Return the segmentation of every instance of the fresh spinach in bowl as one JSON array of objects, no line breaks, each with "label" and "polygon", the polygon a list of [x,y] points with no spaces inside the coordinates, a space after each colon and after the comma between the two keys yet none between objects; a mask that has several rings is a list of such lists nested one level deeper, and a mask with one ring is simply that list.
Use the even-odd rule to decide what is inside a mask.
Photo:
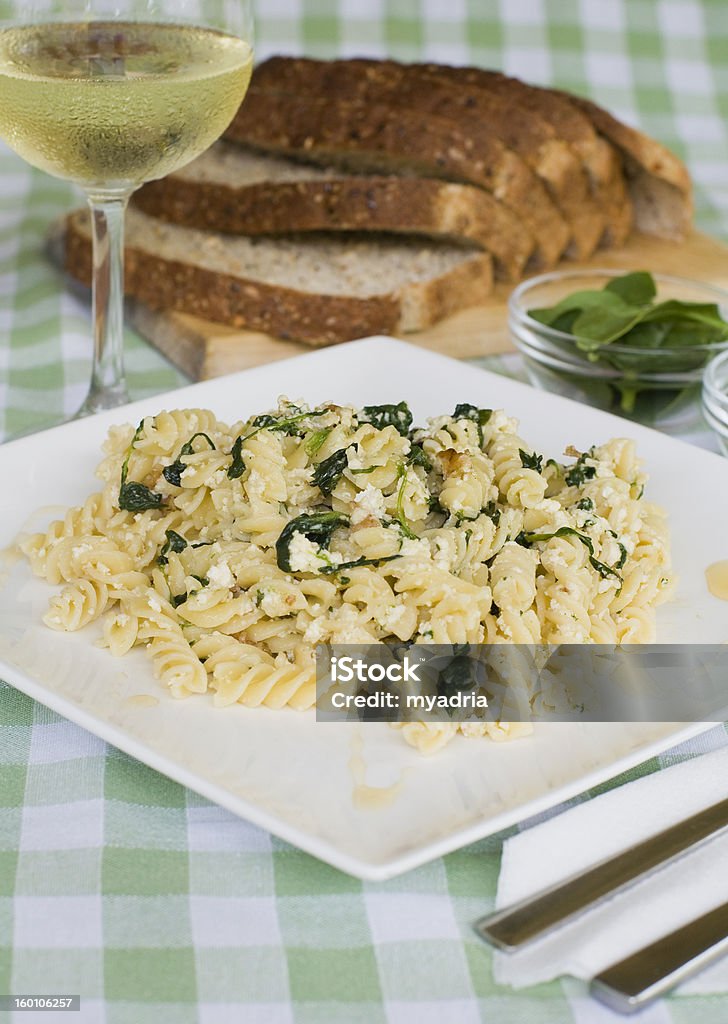
[{"label": "fresh spinach in bowl", "polygon": [[[675,299],[656,302],[657,289],[653,275],[646,271],[637,271],[613,278],[600,290],[578,290],[551,307],[529,309],[528,316],[553,330],[572,335],[578,348],[588,362],[612,368],[622,373],[622,379],[612,382],[614,404],[624,413],[637,416],[644,397],[654,401],[655,385],[640,378],[653,372],[681,374],[701,369],[712,355],[709,347],[728,340],[728,325],[716,303],[687,302]],[[663,397],[672,402],[681,395],[681,388],[661,389]],[[659,368],[654,360],[659,351]],[[691,390],[696,386],[693,381],[688,386]]]}]

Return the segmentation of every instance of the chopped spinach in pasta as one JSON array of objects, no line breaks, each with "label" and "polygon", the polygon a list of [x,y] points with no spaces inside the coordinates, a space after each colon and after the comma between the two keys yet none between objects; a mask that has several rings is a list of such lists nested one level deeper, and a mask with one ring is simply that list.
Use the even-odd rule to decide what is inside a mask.
[{"label": "chopped spinach in pasta", "polygon": [[[282,399],[277,407],[228,426],[208,410],[190,409],[149,415],[137,426],[112,428],[98,472],[104,487],[44,532],[25,539],[22,546],[36,573],[64,587],[52,600],[46,623],[70,631],[102,618],[104,639],[113,654],[122,655],[137,645],[147,647],[159,676],[176,696],[211,691],[216,704],[308,708],[315,702],[314,650],[318,643],[414,642],[447,644],[515,642],[533,644],[641,642],[654,639],[655,606],[665,599],[672,585],[665,515],[642,498],[645,480],[631,440],[617,439],[547,459],[519,437],[514,419],[467,402],[417,428],[407,402],[357,408],[329,403],[314,408]],[[406,739],[428,750],[442,742],[441,725],[402,729]],[[493,725],[463,726],[462,731],[487,733]]]}]

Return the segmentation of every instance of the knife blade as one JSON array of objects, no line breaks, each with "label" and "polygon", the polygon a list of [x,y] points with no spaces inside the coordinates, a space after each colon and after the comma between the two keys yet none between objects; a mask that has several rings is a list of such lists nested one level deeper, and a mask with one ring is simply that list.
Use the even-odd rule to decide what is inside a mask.
[{"label": "knife blade", "polygon": [[590,982],[590,992],[594,997],[618,1013],[627,1014],[638,1012],[666,994],[673,988],[728,953],[728,902],[604,970]]},{"label": "knife blade", "polygon": [[479,936],[502,951],[512,952],[543,936],[547,932],[573,918],[612,895],[627,888],[640,878],[674,861],[689,850],[728,831],[728,797],[667,829],[591,867],[512,905],[475,921],[474,929]]}]

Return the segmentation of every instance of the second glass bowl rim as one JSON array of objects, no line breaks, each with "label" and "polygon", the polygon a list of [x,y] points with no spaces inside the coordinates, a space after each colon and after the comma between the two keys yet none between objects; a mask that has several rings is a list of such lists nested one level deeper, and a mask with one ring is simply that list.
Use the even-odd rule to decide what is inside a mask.
[{"label": "second glass bowl rim", "polygon": [[703,379],[703,388],[712,398],[717,400],[728,409],[728,372],[723,387],[718,384],[717,375],[724,368],[728,371],[728,349],[716,355],[708,364],[705,368]]},{"label": "second glass bowl rim", "polygon": [[[551,271],[528,278],[517,285],[510,294],[508,301],[509,313],[522,325],[536,330],[544,336],[555,340],[576,343],[576,337],[572,334],[554,329],[532,318],[522,304],[523,295],[531,288],[554,281],[566,280],[570,278],[609,277],[620,277],[633,271],[611,268],[588,268],[580,270],[575,268]],[[708,282],[657,272],[651,272],[656,282],[676,285],[701,288],[716,297],[716,301],[728,306],[728,290]],[[721,354],[728,350],[728,340],[704,345],[690,346],[691,351]],[[634,353],[634,348],[613,343],[608,346],[613,353]],[[639,349],[647,355],[652,353],[659,354],[661,349]]]}]

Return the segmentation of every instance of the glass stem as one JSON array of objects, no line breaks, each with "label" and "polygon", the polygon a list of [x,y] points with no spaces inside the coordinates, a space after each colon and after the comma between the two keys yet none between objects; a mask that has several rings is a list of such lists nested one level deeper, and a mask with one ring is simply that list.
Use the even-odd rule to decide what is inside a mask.
[{"label": "glass stem", "polygon": [[90,390],[78,414],[82,416],[117,407],[129,401],[124,374],[123,347],[124,218],[129,193],[111,194],[89,194],[88,199],[91,212],[93,248],[93,275],[92,279],[94,340],[94,354]]}]

